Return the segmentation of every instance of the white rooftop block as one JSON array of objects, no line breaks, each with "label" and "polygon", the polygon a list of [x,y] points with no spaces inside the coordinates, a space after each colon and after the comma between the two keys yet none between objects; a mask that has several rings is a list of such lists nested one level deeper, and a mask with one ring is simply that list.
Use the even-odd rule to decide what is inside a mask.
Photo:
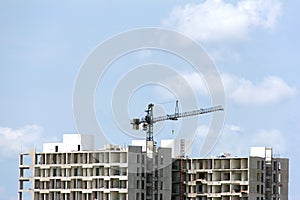
[{"label": "white rooftop block", "polygon": [[269,159],[273,158],[272,157],[272,148],[268,147],[251,147],[250,150],[250,157],[259,157]]},{"label": "white rooftop block", "polygon": [[52,153],[60,151],[63,152],[61,151],[66,151],[67,148],[65,144],[61,143],[44,143],[43,146],[43,152]]},{"label": "white rooftop block", "polygon": [[43,146],[43,152],[68,152],[73,151],[90,150],[94,150],[95,143],[93,135],[81,134],[64,134],[63,137],[63,142],[61,143],[44,143]]}]

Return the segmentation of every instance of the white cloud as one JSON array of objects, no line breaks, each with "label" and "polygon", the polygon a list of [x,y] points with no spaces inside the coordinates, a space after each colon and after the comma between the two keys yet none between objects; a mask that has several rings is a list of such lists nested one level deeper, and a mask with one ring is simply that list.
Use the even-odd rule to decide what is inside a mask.
[{"label": "white cloud", "polygon": [[252,28],[261,28],[270,29],[274,27],[277,19],[281,14],[281,4],[279,0],[243,0],[239,1],[235,4],[227,2],[223,0],[207,0],[198,4],[187,4],[183,6],[179,6],[174,8],[167,19],[163,21],[163,25],[170,27],[174,27],[178,30],[188,35],[197,40],[204,41],[211,41],[230,40],[245,39]]},{"label": "white cloud", "polygon": [[[271,103],[277,103],[291,98],[298,94],[298,88],[291,86],[287,83],[281,78],[277,76],[269,76],[265,77],[260,81],[254,82],[245,78],[226,73],[220,75],[222,80],[225,91],[226,97],[229,100],[241,105],[265,105]],[[196,72],[192,73],[183,73],[175,77],[168,77],[165,81],[165,85],[172,85],[172,87],[176,88],[177,96],[187,97],[193,95],[199,94],[203,97],[208,97],[209,93],[208,89],[204,81],[200,75]],[[155,92],[159,94],[159,97],[167,101],[174,100],[174,95],[168,92],[164,89],[157,87]],[[183,84],[183,79],[187,82],[192,90],[187,90],[185,84]]]},{"label": "white cloud", "polygon": [[228,125],[229,130],[237,132],[242,132],[242,131],[241,127],[240,127],[236,125]]},{"label": "white cloud", "polygon": [[[269,103],[276,103],[286,99],[288,99],[298,94],[298,90],[294,87],[287,84],[284,80],[279,77],[275,76],[268,76],[264,78],[260,81],[255,83],[250,80],[244,78],[229,74],[221,74],[222,79],[227,97],[228,98],[240,104],[247,105],[251,104],[257,105],[261,105]],[[208,95],[208,92],[203,80],[198,73],[193,73],[189,74],[182,74],[182,77],[184,77],[194,90],[203,95]]]},{"label": "white cloud", "polygon": [[[217,155],[221,153],[230,153],[233,155],[249,155],[250,147],[257,146],[268,147],[272,147],[275,153],[280,154],[285,154],[287,150],[286,138],[278,129],[264,130],[264,129],[253,132],[253,133],[245,131],[240,127],[236,125],[226,125],[221,136],[213,150],[211,154],[213,155]],[[197,141],[203,141],[207,134],[208,130],[208,126],[201,126],[198,128],[197,137],[198,135]]]},{"label": "white cloud", "polygon": [[27,151],[31,148],[33,148],[37,146],[41,141],[42,137],[43,128],[37,125],[27,125],[23,127],[18,129],[14,129],[6,127],[0,127],[0,151],[2,156],[9,156],[17,154],[21,152],[22,151]]},{"label": "white cloud", "polygon": [[299,91],[294,87],[290,86],[283,80],[279,77],[275,76],[271,76],[265,77],[262,81],[255,83],[247,79],[228,74],[222,74],[222,78],[226,93],[228,98],[240,104],[247,105],[251,104],[254,105],[261,105],[269,103],[276,103],[286,99],[288,99],[296,95]]}]

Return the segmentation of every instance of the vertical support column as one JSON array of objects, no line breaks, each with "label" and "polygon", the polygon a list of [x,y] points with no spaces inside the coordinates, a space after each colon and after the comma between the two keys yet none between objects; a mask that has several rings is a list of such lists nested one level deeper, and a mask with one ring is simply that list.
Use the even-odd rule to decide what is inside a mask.
[{"label": "vertical support column", "polygon": [[35,166],[36,162],[35,149],[30,149],[30,152],[29,153],[32,160],[30,168],[31,170],[31,174],[32,172],[30,179],[30,181],[32,186],[31,191],[30,190],[32,200],[34,200],[35,183],[35,178],[34,180],[35,174]]},{"label": "vertical support column", "polygon": [[146,142],[146,155],[147,153],[146,160],[146,199],[152,200],[154,197],[153,192],[154,194],[155,182],[153,181],[154,179],[154,164],[153,166],[155,147],[154,148],[153,133],[153,104],[149,104],[148,107],[147,114],[145,118],[146,121],[148,126],[147,125]]},{"label": "vertical support column", "polygon": [[[146,156],[146,199],[152,200],[154,196],[154,194],[153,196],[155,186],[154,183],[154,165],[153,161],[154,161],[153,157]],[[153,156],[153,152],[152,151],[152,156]]]},{"label": "vertical support column", "polygon": [[[19,182],[18,187],[19,191],[18,194],[18,198],[19,200],[23,200],[23,195],[22,197],[23,192],[21,191],[23,188],[23,181],[20,180],[21,177],[23,177],[24,171],[24,169],[23,168],[19,168]],[[19,164],[20,166],[23,165],[23,156],[21,153],[19,156]]]},{"label": "vertical support column", "polygon": [[184,195],[183,197],[184,191],[184,183],[183,185],[184,179],[184,166],[183,159],[181,156],[180,161],[180,200],[184,200]]}]

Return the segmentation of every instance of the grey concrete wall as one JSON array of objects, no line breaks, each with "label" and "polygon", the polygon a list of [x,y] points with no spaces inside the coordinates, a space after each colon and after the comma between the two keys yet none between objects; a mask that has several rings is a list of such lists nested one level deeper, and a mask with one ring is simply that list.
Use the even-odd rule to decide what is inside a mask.
[{"label": "grey concrete wall", "polygon": [[280,162],[281,167],[280,172],[280,185],[281,183],[280,192],[280,198],[283,200],[288,200],[288,194],[289,176],[289,160],[284,158],[281,158],[277,160],[281,161]]},{"label": "grey concrete wall", "polygon": [[160,181],[162,181],[163,185],[163,190],[159,192],[163,195],[163,199],[166,200],[171,200],[172,186],[172,159],[171,154],[172,152],[170,148],[159,148],[158,151],[158,157],[160,158],[162,155],[163,160],[162,164],[159,159],[158,165],[158,170],[163,170],[163,177],[160,177]]},{"label": "grey concrete wall", "polygon": [[[137,198],[136,194],[139,193],[140,193],[141,196],[144,193],[141,188],[141,184],[143,180],[141,172],[142,168],[142,147],[136,146],[129,146],[128,149],[127,159],[128,163],[128,199],[133,200],[138,200],[135,198]],[[139,182],[139,187],[136,186],[138,180]],[[137,162],[137,158],[139,155],[139,163]],[[137,169],[139,168],[139,174],[137,170]]]}]

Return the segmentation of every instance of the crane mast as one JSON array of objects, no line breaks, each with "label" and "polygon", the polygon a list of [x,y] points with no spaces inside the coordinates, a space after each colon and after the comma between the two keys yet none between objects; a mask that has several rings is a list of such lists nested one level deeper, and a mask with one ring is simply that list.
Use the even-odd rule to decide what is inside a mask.
[{"label": "crane mast", "polygon": [[207,108],[201,108],[197,110],[179,113],[178,101],[176,101],[175,111],[174,114],[168,114],[164,116],[153,117],[153,110],[154,104],[150,103],[145,111],[146,112],[146,116],[140,119],[138,118],[133,119],[131,123],[134,130],[139,130],[140,125],[142,125],[143,131],[146,131],[146,140],[147,168],[146,177],[147,175],[146,199],[153,199],[155,191],[155,185],[153,180],[157,178],[154,173],[155,169],[153,156],[156,151],[156,145],[153,139],[153,129],[154,123],[169,120],[177,120],[180,118],[199,115],[218,111],[222,111],[225,109],[221,105]]}]

